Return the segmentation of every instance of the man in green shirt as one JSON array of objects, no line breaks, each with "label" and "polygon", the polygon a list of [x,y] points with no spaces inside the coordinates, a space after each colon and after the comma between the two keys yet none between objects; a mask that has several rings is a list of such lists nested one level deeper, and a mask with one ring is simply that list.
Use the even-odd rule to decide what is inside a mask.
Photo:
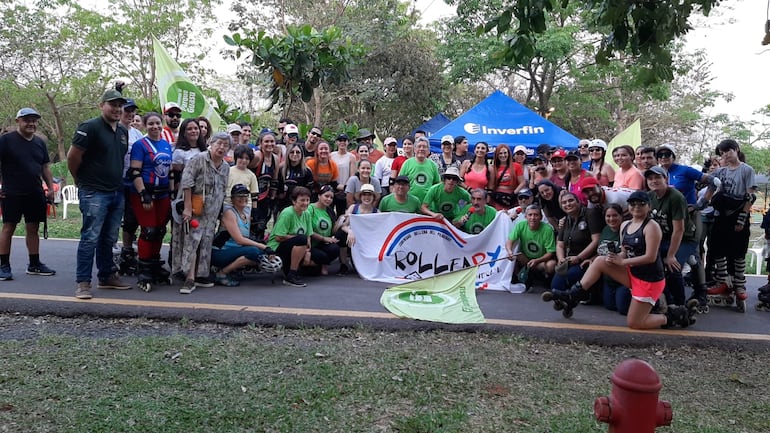
[{"label": "man in green shirt", "polygon": [[498,213],[495,208],[486,204],[486,200],[487,194],[485,190],[480,188],[476,188],[471,191],[471,203],[462,208],[459,214],[460,216],[453,221],[454,225],[469,234],[477,234],[482,232],[486,227],[490,225]]},{"label": "man in green shirt", "polygon": [[421,200],[409,193],[410,187],[410,182],[408,176],[399,175],[394,181],[390,194],[383,197],[378,207],[381,212],[392,212],[419,213],[421,206]]},{"label": "man in green shirt", "polygon": [[[556,247],[554,231],[550,226],[542,223],[542,209],[537,205],[531,205],[526,208],[526,221],[518,222],[512,229],[506,242],[506,251],[510,260],[516,259],[517,270],[526,267],[530,270],[536,270],[542,272],[546,277],[554,275],[556,264]],[[513,249],[518,241],[517,254]]]},{"label": "man in green shirt", "polygon": [[448,167],[443,177],[443,183],[434,185],[430,188],[422,201],[422,213],[440,221],[444,218],[452,222],[458,215],[461,208],[471,201],[470,194],[464,189],[457,186],[462,180],[459,174],[457,167]]},{"label": "man in green shirt", "polygon": [[441,179],[437,165],[428,158],[429,150],[429,144],[428,139],[424,137],[416,138],[414,146],[415,150],[415,156],[406,160],[403,164],[398,174],[406,176],[410,179],[410,192],[419,199],[423,200],[428,190],[434,185],[439,183]]}]

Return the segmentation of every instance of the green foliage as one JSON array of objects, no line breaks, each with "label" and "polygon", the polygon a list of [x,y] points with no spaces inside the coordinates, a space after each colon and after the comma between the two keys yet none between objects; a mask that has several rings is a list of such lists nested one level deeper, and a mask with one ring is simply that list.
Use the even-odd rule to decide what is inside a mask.
[{"label": "green foliage", "polygon": [[536,55],[538,41],[549,28],[548,14],[558,7],[565,8],[574,4],[589,11],[589,30],[599,32],[603,37],[595,58],[598,63],[605,64],[613,57],[630,55],[647,68],[639,75],[644,84],[653,84],[663,81],[671,81],[674,77],[672,61],[671,43],[690,29],[689,18],[695,11],[707,15],[713,7],[719,4],[719,0],[687,0],[671,2],[663,2],[648,0],[632,1],[596,0],[517,0],[477,28],[479,33],[495,31],[500,35],[513,32],[506,40],[506,46],[501,55],[501,60],[513,65],[527,65]]},{"label": "green foliage", "polygon": [[742,144],[740,147],[746,158],[746,163],[752,167],[757,174],[763,174],[770,175],[770,152],[765,148],[758,148],[751,144]]},{"label": "green foliage", "polygon": [[250,62],[259,69],[272,77],[272,86],[269,96],[271,100],[270,109],[281,101],[285,104],[298,94],[304,102],[310,101],[316,88],[340,84],[350,78],[349,67],[363,58],[364,50],[361,45],[351,43],[350,39],[344,39],[341,30],[334,26],[327,27],[319,32],[308,25],[301,26],[288,26],[286,36],[271,36],[262,31],[247,31],[244,37],[237,33],[225,37],[225,42],[229,45],[236,47],[234,54],[237,59],[245,54],[250,55]]}]

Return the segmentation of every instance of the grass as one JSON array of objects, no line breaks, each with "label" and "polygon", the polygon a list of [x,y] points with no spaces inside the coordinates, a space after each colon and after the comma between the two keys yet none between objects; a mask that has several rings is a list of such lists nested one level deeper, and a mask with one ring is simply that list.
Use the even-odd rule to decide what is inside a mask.
[{"label": "grass", "polygon": [[151,326],[168,334],[140,337],[77,337],[45,332],[29,340],[0,342],[0,358],[4,366],[0,379],[0,431],[49,432],[387,432],[410,433],[465,432],[604,432],[608,427],[594,421],[591,408],[595,397],[610,394],[609,375],[618,362],[633,356],[651,362],[663,379],[662,397],[673,404],[674,424],[657,432],[767,432],[768,398],[767,351],[755,353],[726,351],[714,346],[701,349],[684,346],[640,348],[590,346],[582,344],[556,344],[500,334],[432,331],[420,332],[378,332],[361,328],[333,330],[248,327],[230,328],[219,326],[216,334],[194,331],[198,325],[150,323],[138,319],[119,326]]}]

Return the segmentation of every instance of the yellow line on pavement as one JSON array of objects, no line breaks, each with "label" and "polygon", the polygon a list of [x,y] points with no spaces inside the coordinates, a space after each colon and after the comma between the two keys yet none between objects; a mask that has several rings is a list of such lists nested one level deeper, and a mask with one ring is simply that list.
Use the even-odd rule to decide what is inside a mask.
[{"label": "yellow line on pavement", "polygon": [[[302,315],[328,317],[367,318],[401,320],[392,314],[384,312],[276,307],[184,302],[115,299],[103,298],[87,300],[81,300],[68,296],[24,294],[12,293],[0,293],[0,299],[24,299],[28,300],[128,306],[201,310],[234,311],[281,314],[301,316]],[[497,319],[487,319],[487,324],[517,327],[527,327],[552,329],[590,331],[597,332],[613,332],[631,334],[652,334],[670,336],[730,339],[737,340],[770,341],[770,335],[760,334],[717,332],[700,331],[696,329],[644,330],[635,330],[620,326],[549,322]]]}]

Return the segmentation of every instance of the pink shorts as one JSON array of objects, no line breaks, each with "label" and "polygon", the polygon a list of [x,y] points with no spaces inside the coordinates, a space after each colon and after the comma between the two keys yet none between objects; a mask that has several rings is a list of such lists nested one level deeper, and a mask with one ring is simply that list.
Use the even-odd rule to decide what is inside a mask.
[{"label": "pink shorts", "polygon": [[654,305],[662,293],[665,287],[665,279],[654,282],[650,282],[639,279],[632,275],[630,266],[627,271],[630,282],[632,298],[640,302],[650,303],[650,304]]}]

